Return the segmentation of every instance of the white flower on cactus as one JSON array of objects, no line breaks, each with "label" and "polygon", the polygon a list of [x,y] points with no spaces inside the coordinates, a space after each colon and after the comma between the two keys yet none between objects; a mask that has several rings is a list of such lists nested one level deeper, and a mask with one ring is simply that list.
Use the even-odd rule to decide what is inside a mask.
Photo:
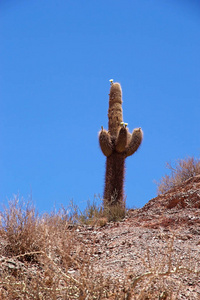
[{"label": "white flower on cactus", "polygon": [[113,79],[111,79],[109,80],[112,85],[113,83]]}]

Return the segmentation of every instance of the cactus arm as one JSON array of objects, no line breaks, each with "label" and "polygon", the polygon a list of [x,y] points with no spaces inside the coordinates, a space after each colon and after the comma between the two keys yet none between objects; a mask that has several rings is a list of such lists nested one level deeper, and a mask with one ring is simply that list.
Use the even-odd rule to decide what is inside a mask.
[{"label": "cactus arm", "polygon": [[140,145],[142,141],[143,136],[143,132],[141,128],[137,128],[135,129],[134,129],[132,134],[131,136],[128,144],[125,151],[126,157],[130,156],[135,152],[136,152]]},{"label": "cactus arm", "polygon": [[99,134],[99,141],[100,147],[103,153],[106,157],[110,156],[112,154],[113,148],[110,135],[109,132],[104,129],[102,129]]},{"label": "cactus arm", "polygon": [[120,152],[124,152],[127,144],[127,140],[128,134],[127,128],[123,126],[120,130],[118,136],[116,140],[116,148],[115,146],[116,151],[122,153]]},{"label": "cactus arm", "polygon": [[108,124],[109,132],[113,139],[117,139],[116,138],[118,135],[120,129],[120,125],[123,120],[122,109],[122,92],[121,87],[119,83],[112,83],[110,90],[109,98],[109,102],[108,117],[109,120]]}]

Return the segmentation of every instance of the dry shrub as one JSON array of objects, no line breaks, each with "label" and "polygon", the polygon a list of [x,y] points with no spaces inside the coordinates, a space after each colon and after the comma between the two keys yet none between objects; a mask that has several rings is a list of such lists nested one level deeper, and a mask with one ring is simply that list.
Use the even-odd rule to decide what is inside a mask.
[{"label": "dry shrub", "polygon": [[104,211],[103,209],[104,217],[106,217],[107,218],[109,222],[115,222],[122,221],[125,217],[127,213],[126,206],[126,198],[124,198],[119,201],[118,199],[118,195],[117,191],[114,191],[112,196],[111,197],[110,201],[108,201],[104,199]]},{"label": "dry shrub", "polygon": [[92,202],[89,200],[87,201],[87,205],[83,212],[80,212],[78,216],[78,223],[93,226],[103,222],[100,221],[103,219],[104,219],[105,216],[103,208],[100,202],[101,201],[100,197],[98,198],[95,196],[94,200]]},{"label": "dry shrub", "polygon": [[[4,209],[1,213],[0,232],[0,299],[85,299],[107,299],[114,293],[117,295],[122,292],[118,291],[118,284],[103,276],[94,272],[91,257],[93,254],[93,242],[86,247],[83,240],[80,241],[79,230],[77,220],[77,215],[69,214],[69,211],[63,208],[56,213],[46,214],[39,216],[31,204],[26,204],[16,199],[9,202],[9,207]],[[96,212],[95,207],[90,207],[86,220],[91,220]]]},{"label": "dry shrub", "polygon": [[181,159],[176,161],[174,166],[173,167],[171,163],[167,163],[166,166],[171,172],[171,174],[169,175],[165,175],[165,176],[161,178],[160,182],[157,183],[157,190],[158,194],[162,194],[177,186],[181,184],[186,180],[190,178],[200,174],[200,159],[196,159],[193,157],[189,157],[185,159]]},{"label": "dry shrub", "polygon": [[126,215],[126,210],[125,206],[120,203],[121,204],[109,205],[105,205],[104,210],[104,215],[110,223],[111,222],[115,222],[120,221],[124,219]]},{"label": "dry shrub", "polygon": [[104,201],[104,207],[102,204],[102,200],[99,196],[95,196],[93,201],[88,200],[87,203],[86,207],[83,212],[79,210],[78,206],[74,204],[72,200],[68,208],[69,214],[69,221],[73,224],[78,224],[103,227],[104,226],[109,222],[115,222],[123,220],[126,215],[127,211],[125,205],[126,201],[124,199],[123,203],[119,203],[115,204],[115,199],[113,196],[113,204],[108,203],[107,205]]},{"label": "dry shrub", "polygon": [[43,242],[43,236],[41,235],[41,231],[39,219],[38,214],[35,213],[35,209],[33,205],[29,203],[25,204],[22,200],[21,202],[15,197],[14,201],[10,201],[8,208],[4,208],[4,212],[0,212],[1,221],[0,228],[1,237],[6,241],[6,245],[5,249],[6,255],[16,256],[19,255],[23,255],[27,252],[35,252],[39,251]]}]

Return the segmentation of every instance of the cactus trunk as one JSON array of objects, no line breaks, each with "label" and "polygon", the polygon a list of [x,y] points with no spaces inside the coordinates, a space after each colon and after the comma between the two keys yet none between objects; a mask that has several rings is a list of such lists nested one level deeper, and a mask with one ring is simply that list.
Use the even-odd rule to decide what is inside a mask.
[{"label": "cactus trunk", "polygon": [[107,156],[106,165],[105,185],[104,192],[104,206],[111,206],[115,205],[117,200],[118,203],[123,205],[124,201],[124,188],[125,166],[125,156],[121,153],[117,153],[115,150],[108,158]]}]

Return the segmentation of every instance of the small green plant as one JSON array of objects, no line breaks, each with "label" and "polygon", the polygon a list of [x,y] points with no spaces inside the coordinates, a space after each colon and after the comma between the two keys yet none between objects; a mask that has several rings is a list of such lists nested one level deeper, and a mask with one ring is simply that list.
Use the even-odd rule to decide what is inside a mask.
[{"label": "small green plant", "polygon": [[157,190],[158,194],[162,194],[177,186],[181,184],[188,179],[195,176],[200,174],[200,159],[198,159],[193,157],[189,157],[184,159],[180,159],[175,162],[174,167],[171,163],[167,163],[166,166],[171,172],[171,174],[170,175],[166,175],[162,177],[160,181],[156,183],[157,185]]},{"label": "small green plant", "polygon": [[[126,207],[125,206],[125,199],[123,205],[121,204],[123,203],[117,203],[114,205],[102,205],[102,200],[100,196],[99,195],[95,195],[93,201],[89,200],[88,199],[87,204],[84,210],[82,212],[79,208],[78,205],[75,204],[73,200],[72,200],[67,208],[62,207],[62,209],[68,216],[68,221],[71,223],[69,224],[78,225],[103,226],[107,224],[109,222],[115,222],[123,220],[126,215],[127,211]],[[111,201],[115,202],[115,195],[114,194]]]},{"label": "small green plant", "polygon": [[[107,205],[104,202],[104,208],[103,212],[105,217],[107,218],[108,222],[115,222],[120,221],[124,219],[127,213],[126,204],[125,198],[123,202],[118,203],[115,198],[117,195],[114,194],[111,198],[111,203]],[[113,202],[116,204],[112,205],[112,203]]]},{"label": "small green plant", "polygon": [[93,226],[98,225],[96,226],[101,226],[105,225],[108,221],[107,217],[102,205],[102,200],[99,195],[95,195],[93,201],[89,200],[88,199],[87,204],[84,210],[82,212],[80,209],[74,202],[73,200],[71,201],[69,206],[68,206],[66,210],[63,206],[63,210],[67,211],[68,216],[68,220],[70,224],[77,225],[89,225]]},{"label": "small green plant", "polygon": [[91,202],[90,200],[87,201],[87,205],[83,212],[80,212],[79,217],[79,223],[89,225],[95,225],[99,222],[97,221],[103,217],[104,217],[103,209],[102,205],[97,202],[97,199],[95,199]]}]

